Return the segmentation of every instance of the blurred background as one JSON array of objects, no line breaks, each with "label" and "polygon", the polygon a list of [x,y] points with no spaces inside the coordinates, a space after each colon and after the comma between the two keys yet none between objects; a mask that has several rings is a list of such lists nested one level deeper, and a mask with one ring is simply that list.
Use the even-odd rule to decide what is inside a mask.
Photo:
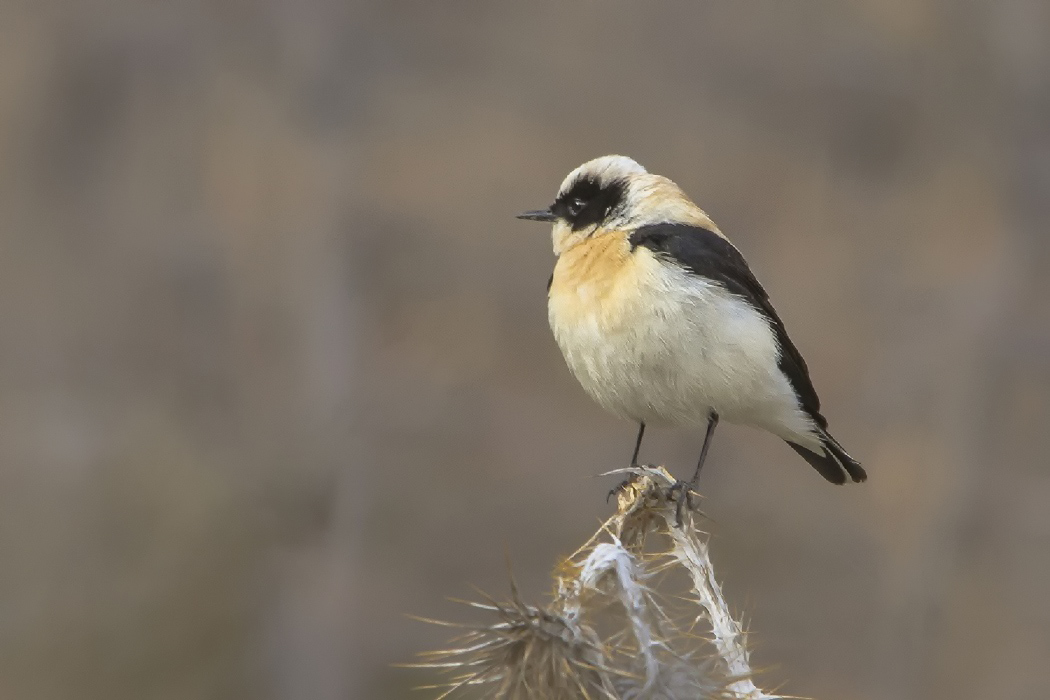
[{"label": "blurred background", "polygon": [[[871,474],[865,486],[833,488],[775,438],[741,427],[720,429],[702,484],[715,559],[732,604],[749,618],[756,663],[784,693],[841,699],[1035,698],[1050,684],[1050,130],[1050,5],[1039,0],[906,0],[833,3],[296,1],[7,3],[0,10],[0,698],[19,700],[427,698],[408,689],[431,678],[392,667],[449,636],[403,615],[475,619],[445,597],[508,593],[508,558],[526,599],[542,602],[551,568],[596,529],[612,479],[593,476],[627,461],[635,429],[596,408],[571,378],[547,329],[544,287],[553,262],[548,229],[512,216],[549,203],[566,172],[596,155],[623,153],[682,184],[746,253],[808,361],[834,432]],[[652,430],[641,455],[684,476],[693,466],[703,435]]]}]

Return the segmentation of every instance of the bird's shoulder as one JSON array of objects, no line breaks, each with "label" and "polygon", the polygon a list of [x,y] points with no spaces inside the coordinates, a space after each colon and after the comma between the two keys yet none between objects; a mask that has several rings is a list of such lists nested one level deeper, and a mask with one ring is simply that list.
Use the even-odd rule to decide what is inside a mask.
[{"label": "bird's shoulder", "polygon": [[757,300],[767,298],[766,292],[751,271],[746,261],[737,249],[723,236],[713,230],[692,224],[676,223],[660,223],[638,227],[628,237],[632,251],[642,246],[658,257],[677,264],[690,272],[721,284],[734,293]]},{"label": "bird's shoulder", "polygon": [[720,285],[733,294],[743,299],[766,319],[775,336],[780,351],[779,366],[792,385],[804,409],[823,427],[824,420],[820,413],[820,402],[811,381],[806,362],[789,337],[783,323],[772,304],[764,288],[755,276],[743,256],[730,241],[715,231],[697,225],[677,223],[660,223],[639,227],[630,234],[629,240],[632,251],[643,247],[656,256],[683,268],[688,272]]}]

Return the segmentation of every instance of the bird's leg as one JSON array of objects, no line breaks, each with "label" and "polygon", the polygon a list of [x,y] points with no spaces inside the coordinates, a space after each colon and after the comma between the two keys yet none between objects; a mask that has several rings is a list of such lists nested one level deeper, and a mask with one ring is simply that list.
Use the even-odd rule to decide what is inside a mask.
[{"label": "bird's leg", "polygon": [[691,494],[697,485],[700,474],[706,460],[713,434],[719,420],[717,412],[711,410],[704,441],[698,463],[693,476],[689,482],[676,482],[670,489],[671,493],[678,491],[679,495],[676,513],[676,520],[678,527],[682,527],[682,513],[684,506],[692,509]]},{"label": "bird's leg", "polygon": [[696,469],[690,483],[692,487],[696,486],[707,456],[714,431],[719,421],[718,413],[712,410],[710,414],[704,441]]},{"label": "bird's leg", "polygon": [[[637,466],[637,460],[645,430],[645,422],[639,422],[639,429],[629,467],[633,467]],[[616,487],[609,491],[607,495],[607,502],[613,495],[618,493],[634,481],[636,477],[634,474],[631,474]]]},{"label": "bird's leg", "polygon": [[644,422],[639,422],[639,428],[634,449],[629,466],[632,467],[637,466],[637,460],[642,442],[646,426]]}]

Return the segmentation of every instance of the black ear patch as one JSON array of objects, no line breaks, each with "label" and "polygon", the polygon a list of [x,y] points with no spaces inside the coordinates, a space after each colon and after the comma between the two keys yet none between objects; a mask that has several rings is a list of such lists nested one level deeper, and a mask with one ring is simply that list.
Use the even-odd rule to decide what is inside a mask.
[{"label": "black ear patch", "polygon": [[569,223],[573,231],[577,231],[603,222],[612,210],[622,203],[625,192],[625,183],[618,179],[604,185],[592,177],[583,177],[576,181],[568,190],[561,194],[551,208],[552,212]]}]

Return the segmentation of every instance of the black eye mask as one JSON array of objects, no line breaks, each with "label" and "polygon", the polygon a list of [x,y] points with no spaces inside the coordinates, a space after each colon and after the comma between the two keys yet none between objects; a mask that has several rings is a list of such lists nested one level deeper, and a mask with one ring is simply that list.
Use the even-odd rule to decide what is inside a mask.
[{"label": "black eye mask", "polygon": [[622,203],[625,191],[625,184],[619,179],[604,185],[592,178],[581,178],[560,196],[551,208],[551,212],[569,223],[573,231],[578,231],[593,225],[601,224],[615,207]]}]

